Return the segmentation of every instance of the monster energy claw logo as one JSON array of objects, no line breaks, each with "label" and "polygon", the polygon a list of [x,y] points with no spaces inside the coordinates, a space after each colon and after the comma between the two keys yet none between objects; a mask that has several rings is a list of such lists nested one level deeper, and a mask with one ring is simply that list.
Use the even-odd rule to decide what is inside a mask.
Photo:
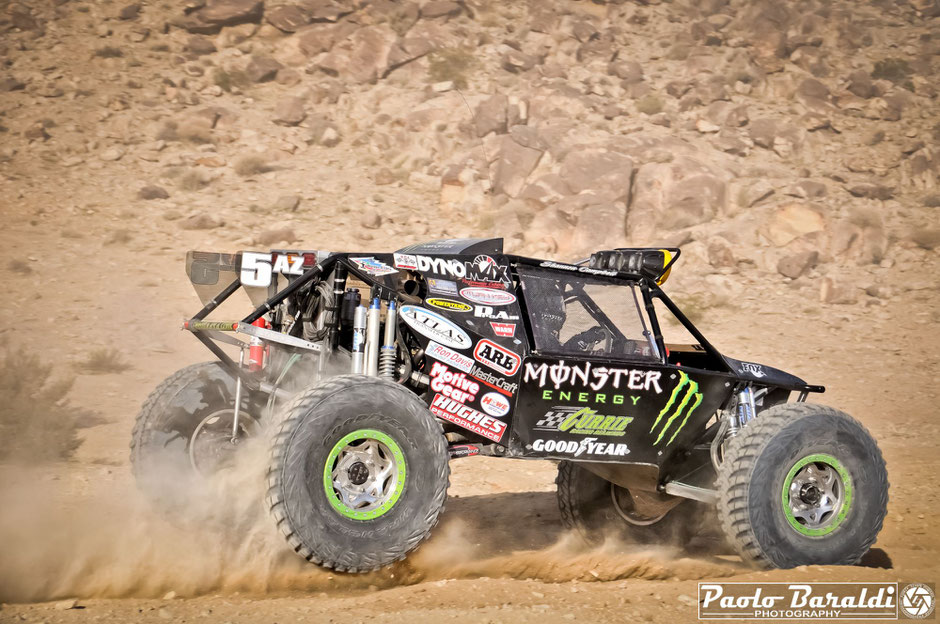
[{"label": "monster energy claw logo", "polygon": [[656,418],[650,430],[652,434],[663,418],[666,417],[665,422],[653,444],[658,445],[676,420],[685,412],[685,415],[666,443],[666,445],[670,444],[684,427],[690,416],[699,406],[703,399],[703,395],[698,390],[698,383],[690,379],[686,373],[679,371],[680,378],[679,382],[675,387],[668,401]]}]

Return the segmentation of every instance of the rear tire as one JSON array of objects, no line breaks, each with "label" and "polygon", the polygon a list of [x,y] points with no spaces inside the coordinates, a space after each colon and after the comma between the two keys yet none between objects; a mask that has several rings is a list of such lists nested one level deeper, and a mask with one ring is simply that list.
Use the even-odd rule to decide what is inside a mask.
[{"label": "rear tire", "polygon": [[631,509],[631,497],[627,490],[601,477],[570,461],[560,461],[556,480],[559,509],[564,527],[575,531],[588,544],[598,544],[610,536],[641,544],[685,545],[696,533],[698,512],[693,501],[683,501],[659,517],[642,517]]},{"label": "rear tire", "polygon": [[[189,366],[178,371],[162,382],[146,399],[136,419],[132,435],[131,450],[132,469],[139,488],[159,507],[177,511],[186,507],[207,477],[231,464],[236,447],[230,444],[236,380],[217,362],[207,362]],[[240,430],[243,435],[254,433],[257,423],[249,414],[249,395],[244,391],[240,415]]]},{"label": "rear tire", "polygon": [[357,375],[346,375],[330,379],[298,395],[287,408],[287,414],[272,447],[272,464],[268,473],[268,500],[271,512],[291,547],[309,562],[344,572],[369,572],[401,559],[428,538],[444,506],[449,479],[448,452],[442,429],[421,400],[400,385],[382,379]]},{"label": "rear tire", "polygon": [[727,444],[717,480],[719,495],[718,511],[722,528],[728,540],[744,560],[763,568],[790,568],[802,565],[852,565],[858,563],[875,541],[885,518],[889,487],[885,464],[876,442],[862,425],[843,412],[816,404],[793,403],[775,406],[764,411]]}]

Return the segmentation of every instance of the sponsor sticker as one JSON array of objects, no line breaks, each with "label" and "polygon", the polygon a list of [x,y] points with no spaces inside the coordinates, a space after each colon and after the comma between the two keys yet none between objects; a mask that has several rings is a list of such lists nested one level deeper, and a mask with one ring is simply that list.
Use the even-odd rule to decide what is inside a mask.
[{"label": "sponsor sticker", "polygon": [[541,267],[568,271],[594,275],[607,276],[614,276],[618,275],[618,271],[596,269],[585,266],[578,266],[565,264],[549,261],[545,261],[540,264]]},{"label": "sponsor sticker", "polygon": [[762,378],[766,376],[766,374],[763,369],[762,365],[753,363],[745,362],[741,362],[740,372],[743,374],[747,374],[758,378]]},{"label": "sponsor sticker", "polygon": [[[928,584],[912,583],[900,588],[897,582],[815,582],[797,583],[775,582],[700,582],[698,586],[698,618],[705,620],[796,620],[800,621],[823,620],[896,620],[900,617],[918,619],[926,617],[933,611],[934,599],[933,589]],[[913,599],[906,599],[909,592]]]},{"label": "sponsor sticker", "polygon": [[433,340],[429,342],[425,354],[468,374],[473,368],[476,362],[471,357],[461,354],[435,342]]},{"label": "sponsor sticker", "polygon": [[578,435],[584,435],[620,437],[624,435],[629,424],[633,421],[633,417],[603,415],[592,409],[584,407],[555,406],[538,421],[532,429]]},{"label": "sponsor sticker", "polygon": [[498,306],[509,305],[516,302],[516,296],[513,294],[504,290],[498,290],[490,288],[473,287],[461,289],[460,296],[465,299],[474,303],[493,306]]},{"label": "sponsor sticker", "polygon": [[514,337],[516,328],[516,323],[491,321],[490,324],[495,334],[500,337]]},{"label": "sponsor sticker", "polygon": [[438,313],[414,305],[405,305],[400,310],[400,317],[413,329],[420,334],[445,346],[456,349],[467,349],[473,346],[473,342],[465,331]]},{"label": "sponsor sticker", "polygon": [[357,266],[360,270],[375,277],[393,274],[398,272],[398,270],[374,258],[350,258]]},{"label": "sponsor sticker", "polygon": [[479,318],[491,319],[495,319],[503,321],[514,321],[519,319],[519,315],[513,315],[505,310],[496,310],[493,306],[481,305],[474,305],[474,315]]},{"label": "sponsor sticker", "polygon": [[512,396],[518,389],[518,384],[510,382],[504,378],[494,374],[486,370],[482,367],[478,365],[474,365],[470,373],[473,378],[498,391],[508,396]]},{"label": "sponsor sticker", "polygon": [[477,343],[473,353],[475,359],[482,364],[507,376],[511,376],[516,373],[521,362],[521,358],[516,354],[504,348],[489,340],[483,339]]},{"label": "sponsor sticker", "polygon": [[433,399],[429,409],[436,416],[489,439],[498,443],[507,427],[506,423],[474,409],[452,398],[437,393]]},{"label": "sponsor sticker", "polygon": [[437,278],[427,278],[428,287],[430,291],[441,294],[457,296],[458,294],[458,287],[456,282]]},{"label": "sponsor sticker", "polygon": [[473,307],[465,303],[459,302],[444,298],[439,298],[433,297],[425,300],[425,304],[438,308],[456,312],[467,312],[472,311]]},{"label": "sponsor sticker", "polygon": [[595,437],[587,437],[577,441],[573,440],[535,439],[530,447],[535,452],[576,457],[597,458],[601,457],[605,458],[626,456],[630,452],[626,444],[620,443],[612,443],[605,441],[600,441]]},{"label": "sponsor sticker", "polygon": [[556,391],[564,384],[577,388],[581,387],[596,391],[606,388],[618,389],[622,387],[634,390],[654,391],[657,395],[663,393],[660,384],[662,371],[597,366],[588,361],[580,364],[569,364],[562,360],[552,363],[526,363],[523,382],[534,381],[541,389],[552,385]]},{"label": "sponsor sticker", "polygon": [[480,388],[479,384],[467,377],[465,373],[451,371],[446,365],[435,361],[429,374],[431,379],[430,387],[433,391],[463,403],[473,402]]},{"label": "sponsor sticker", "polygon": [[482,408],[486,413],[496,417],[501,417],[506,415],[510,409],[510,404],[508,398],[497,392],[489,392],[481,397],[480,404]]},{"label": "sponsor sticker", "polygon": [[400,269],[409,270],[417,270],[418,266],[416,256],[408,254],[395,253],[393,256],[395,266]]}]

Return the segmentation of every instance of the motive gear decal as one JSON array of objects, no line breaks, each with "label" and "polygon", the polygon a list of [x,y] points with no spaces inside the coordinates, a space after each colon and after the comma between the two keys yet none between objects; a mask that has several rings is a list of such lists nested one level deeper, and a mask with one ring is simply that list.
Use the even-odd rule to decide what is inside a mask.
[{"label": "motive gear decal", "polygon": [[[702,402],[703,396],[698,390],[698,383],[691,380],[685,372],[679,371],[680,380],[674,389],[669,400],[657,416],[651,428],[650,433],[654,431],[664,417],[668,417],[653,444],[658,445],[661,441],[675,420],[685,411],[685,416],[666,443],[666,445],[670,444],[684,427],[689,418]],[[681,401],[675,406],[677,399],[684,391]],[[674,405],[674,409],[670,412]]]}]

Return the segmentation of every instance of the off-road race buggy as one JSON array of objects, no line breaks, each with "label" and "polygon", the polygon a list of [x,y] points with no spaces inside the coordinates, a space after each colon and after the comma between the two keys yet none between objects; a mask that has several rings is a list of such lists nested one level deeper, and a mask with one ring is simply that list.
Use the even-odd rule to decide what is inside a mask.
[{"label": "off-road race buggy", "polygon": [[[641,541],[665,534],[689,535],[697,520],[712,518],[742,558],[764,568],[808,564],[854,564],[863,557],[878,536],[886,510],[888,486],[885,464],[874,440],[860,424],[842,411],[805,402],[808,394],[825,390],[770,366],[732,359],[718,352],[660,288],[680,254],[678,249],[620,249],[596,252],[589,260],[571,264],[504,254],[502,239],[459,239],[418,244],[393,253],[335,253],[279,250],[263,253],[188,253],[186,270],[205,306],[184,325],[217,356],[217,361],[186,367],[163,382],[146,400],[133,431],[131,462],[141,488],[166,504],[183,504],[187,484],[227,468],[244,437],[273,429],[267,499],[273,517],[292,548],[308,561],[340,571],[364,573],[402,559],[430,535],[446,502],[450,459],[476,455],[558,461],[557,494],[562,521],[588,539],[597,539],[613,528]],[[242,288],[257,306],[237,323],[206,320],[212,311]],[[695,344],[665,344],[662,329],[666,320],[685,329]],[[170,479],[172,493],[154,486]]]}]

